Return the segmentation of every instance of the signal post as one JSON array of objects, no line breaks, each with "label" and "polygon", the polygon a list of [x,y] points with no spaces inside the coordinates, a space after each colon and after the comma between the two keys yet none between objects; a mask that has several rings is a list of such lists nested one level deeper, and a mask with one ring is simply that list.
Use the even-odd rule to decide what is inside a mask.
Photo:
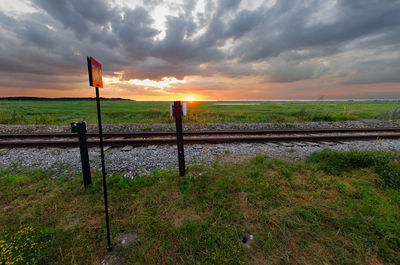
[{"label": "signal post", "polygon": [[175,117],[176,128],[177,142],[178,155],[179,171],[179,175],[181,176],[185,176],[185,163],[184,152],[183,135],[182,116],[186,114],[187,110],[186,103],[182,103],[179,101],[175,101],[174,104],[171,104],[171,116]]},{"label": "signal post", "polygon": [[89,82],[91,86],[96,88],[96,97],[98,120],[98,125],[101,156],[102,171],[103,185],[104,197],[105,209],[105,213],[107,233],[107,239],[108,251],[112,251],[111,243],[110,238],[110,232],[109,219],[108,208],[107,191],[106,178],[105,163],[104,154],[103,139],[102,130],[101,111],[100,104],[99,87],[103,89],[102,74],[102,68],[101,64],[91,57],[87,57],[88,70],[89,74]]}]

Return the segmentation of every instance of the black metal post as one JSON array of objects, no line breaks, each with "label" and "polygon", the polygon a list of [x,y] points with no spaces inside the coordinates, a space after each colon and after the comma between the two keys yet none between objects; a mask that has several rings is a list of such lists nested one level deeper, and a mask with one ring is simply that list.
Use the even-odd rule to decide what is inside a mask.
[{"label": "black metal post", "polygon": [[183,134],[182,117],[183,113],[182,109],[182,105],[180,101],[175,101],[174,104],[173,108],[173,112],[175,119],[176,127],[177,141],[178,155],[179,171],[179,175],[181,176],[185,176],[185,162],[184,153]]},{"label": "black metal post", "polygon": [[84,122],[80,122],[76,123],[71,123],[71,129],[72,133],[77,132],[79,141],[81,159],[82,169],[83,178],[84,182],[84,187],[86,188],[92,183],[91,178],[90,166],[89,162],[88,149],[86,133],[86,123]]},{"label": "black metal post", "polygon": [[101,115],[100,106],[99,89],[100,88],[96,87],[96,94],[97,108],[98,118],[99,138],[100,142],[101,158],[102,168],[103,188],[104,193],[105,213],[106,219],[107,237],[108,251],[112,251],[110,236],[109,217],[108,210],[107,191],[106,180],[105,161],[104,156],[103,139],[102,130]]}]

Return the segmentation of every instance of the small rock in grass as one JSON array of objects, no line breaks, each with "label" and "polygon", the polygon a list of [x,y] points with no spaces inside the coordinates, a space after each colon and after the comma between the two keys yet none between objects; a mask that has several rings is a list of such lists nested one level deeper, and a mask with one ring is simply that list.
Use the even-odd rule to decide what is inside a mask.
[{"label": "small rock in grass", "polygon": [[254,237],[255,236],[246,234],[242,236],[239,239],[240,246],[241,245],[245,247],[249,248],[252,246],[250,246],[253,241],[254,241]]},{"label": "small rock in grass", "polygon": [[138,239],[138,235],[130,233],[122,235],[121,235],[115,239],[118,243],[119,242],[116,247],[117,248],[119,248],[120,247],[125,249],[129,247],[134,241]]},{"label": "small rock in grass", "polygon": [[6,212],[11,211],[13,208],[13,206],[7,206],[3,208],[3,211]]}]

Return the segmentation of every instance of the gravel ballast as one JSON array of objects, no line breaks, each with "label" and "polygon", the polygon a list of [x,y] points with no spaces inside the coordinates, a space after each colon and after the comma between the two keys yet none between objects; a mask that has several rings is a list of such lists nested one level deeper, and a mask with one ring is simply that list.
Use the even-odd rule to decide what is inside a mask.
[{"label": "gravel ballast", "polygon": [[[278,129],[288,128],[311,129],[342,128],[371,128],[394,127],[400,127],[400,121],[390,121],[371,120],[367,121],[355,121],[333,122],[307,122],[285,123],[244,123],[236,124],[224,123],[202,124],[193,124],[183,123],[183,129],[192,131],[211,130],[247,130]],[[0,124],[0,133],[31,133],[71,132],[71,127],[63,125],[12,125]],[[103,125],[103,132],[124,132],[147,131],[175,131],[175,123],[165,123],[149,124],[145,124],[123,124],[119,125],[107,124]],[[88,124],[87,131],[93,133],[99,132],[97,125]]]},{"label": "gravel ballast", "polygon": [[[338,143],[325,143],[316,145],[311,143],[296,143],[274,144],[270,143],[244,144],[227,144],[185,145],[185,158],[188,165],[201,163],[210,165],[218,161],[235,161],[255,156],[259,154],[264,154],[274,158],[289,160],[298,160],[303,159],[312,153],[327,148],[334,150],[347,151],[352,149],[369,150],[400,150],[400,140],[379,140],[377,141],[357,141]],[[106,169],[108,173],[120,173],[132,178],[138,175],[146,175],[153,171],[177,167],[177,151],[175,146],[159,145],[161,146],[133,147],[119,147],[107,148],[105,153]],[[12,148],[10,149],[0,149],[0,167],[9,167],[16,164],[31,168],[62,168],[69,171],[81,171],[81,165],[79,148]],[[400,125],[398,122],[365,121],[361,122],[322,123],[292,123],[290,128],[359,128],[384,127],[395,127]],[[223,129],[228,130],[241,129],[288,128],[280,124],[226,124],[194,125],[188,124],[185,130],[212,130]],[[0,125],[0,132],[17,133],[33,131],[38,132],[65,132],[68,126],[42,126]],[[159,124],[133,124],[129,125],[105,125],[105,131],[125,131],[152,130],[173,130],[173,126],[169,124],[163,124],[168,127],[161,128]],[[90,166],[95,170],[100,168],[100,153],[98,148],[89,148]],[[95,132],[96,126],[90,126],[89,131]]]}]

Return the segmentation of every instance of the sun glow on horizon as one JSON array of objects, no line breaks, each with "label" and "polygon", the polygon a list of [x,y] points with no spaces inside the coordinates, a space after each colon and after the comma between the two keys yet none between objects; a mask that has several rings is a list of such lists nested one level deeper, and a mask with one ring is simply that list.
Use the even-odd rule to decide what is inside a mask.
[{"label": "sun glow on horizon", "polygon": [[193,96],[188,96],[187,99],[187,101],[191,102],[195,101],[195,97]]}]

